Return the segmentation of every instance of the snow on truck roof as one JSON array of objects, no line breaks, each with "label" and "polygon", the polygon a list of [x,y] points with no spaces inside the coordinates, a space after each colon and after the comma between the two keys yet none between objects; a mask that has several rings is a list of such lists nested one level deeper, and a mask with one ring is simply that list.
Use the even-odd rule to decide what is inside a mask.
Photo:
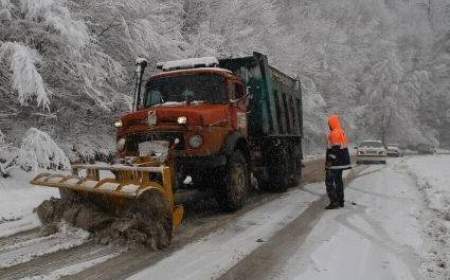
[{"label": "snow on truck roof", "polygon": [[214,57],[204,57],[200,58],[192,58],[172,61],[162,62],[158,62],[157,64],[157,68],[162,70],[164,71],[168,71],[186,69],[196,68],[203,67],[216,67],[220,64],[219,63],[218,59]]},{"label": "snow on truck roof", "polygon": [[233,72],[227,69],[216,67],[203,67],[199,68],[195,68],[181,69],[169,71],[164,71],[160,73],[154,75],[150,78],[151,80],[156,79],[167,77],[182,75],[203,74],[217,74],[221,75],[228,76],[233,74]]}]

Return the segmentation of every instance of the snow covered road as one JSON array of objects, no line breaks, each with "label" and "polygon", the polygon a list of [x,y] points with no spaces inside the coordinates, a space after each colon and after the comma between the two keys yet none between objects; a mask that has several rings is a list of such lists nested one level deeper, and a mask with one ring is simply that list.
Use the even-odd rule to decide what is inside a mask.
[{"label": "snow covered road", "polygon": [[[348,280],[371,279],[439,279],[448,280],[448,258],[443,254],[438,254],[441,264],[435,262],[436,258],[429,259],[433,241],[425,231],[426,223],[432,214],[427,206],[426,200],[415,179],[426,173],[426,167],[449,166],[450,157],[443,159],[448,165],[426,163],[437,161],[440,157],[420,157],[416,158],[393,159],[385,166],[370,166],[346,188],[346,208],[328,211],[322,209],[326,202],[323,184],[311,184],[302,189],[291,190],[288,195],[254,210],[204,239],[189,245],[152,266],[129,278],[133,280],[146,279],[301,279],[309,280],[342,279]],[[421,162],[422,169],[414,168],[417,161]],[[441,177],[447,174],[438,172],[432,173]],[[247,226],[238,227],[247,221]]]},{"label": "snow covered road", "polygon": [[[0,279],[197,279],[303,279],[307,280],[344,279],[426,279],[449,280],[450,238],[450,181],[447,177],[450,172],[450,155],[408,157],[390,160],[386,166],[378,165],[356,170],[357,177],[346,187],[346,208],[327,211],[323,209],[327,202],[323,183],[315,183],[291,189],[284,194],[259,194],[243,209],[233,214],[210,214],[190,217],[175,238],[174,243],[168,250],[157,252],[101,246],[93,243],[82,233],[72,229],[43,237],[32,227],[36,222],[31,212],[34,205],[47,196],[55,194],[48,190],[8,189],[4,180],[2,194],[20,196],[33,195],[23,205],[4,196],[0,199],[4,202],[3,221],[0,225]],[[316,169],[307,171],[317,177],[323,176]],[[20,232],[10,237],[1,237],[16,231]],[[26,226],[27,219],[32,222]]]},{"label": "snow covered road", "polygon": [[[437,156],[433,157],[420,157],[391,160],[386,167],[371,167],[365,171],[346,188],[346,208],[337,210],[322,211],[306,238],[302,238],[302,229],[294,224],[291,228],[298,231],[299,237],[293,232],[266,244],[251,254],[238,265],[223,275],[220,279],[297,279],[314,280],[343,279],[347,280],[370,279],[450,279],[449,266],[449,241],[450,224],[446,216],[440,218],[441,211],[448,211],[448,198],[450,194],[450,181],[445,178],[450,168],[450,157]],[[309,184],[306,188],[313,192],[324,191]],[[440,211],[432,211],[428,205],[436,206]],[[428,186],[423,193],[421,184]],[[435,200],[427,198],[427,193]]]},{"label": "snow covered road", "polygon": [[356,279],[421,279],[418,269],[422,247],[420,224],[417,217],[421,203],[418,192],[414,187],[414,181],[406,175],[395,172],[391,166],[356,179],[346,190],[347,207],[334,211],[325,211],[320,219],[303,244],[298,244],[297,248],[285,262],[276,264],[274,268],[266,273],[266,277],[260,279]]}]

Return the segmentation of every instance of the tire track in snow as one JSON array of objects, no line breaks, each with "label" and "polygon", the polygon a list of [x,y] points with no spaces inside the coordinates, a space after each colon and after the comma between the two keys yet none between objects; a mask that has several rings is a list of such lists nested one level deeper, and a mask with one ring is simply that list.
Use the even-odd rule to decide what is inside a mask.
[{"label": "tire track in snow", "polygon": [[24,242],[28,240],[35,239],[40,237],[40,230],[37,228],[29,230],[23,231],[7,237],[4,237],[0,238],[0,251],[1,251],[5,248],[12,246],[12,245]]},{"label": "tire track in snow", "polygon": [[66,225],[63,225],[59,232],[48,236],[22,240],[18,243],[12,244],[5,246],[0,249],[0,269],[6,268],[30,261],[38,257],[59,251],[68,249],[79,246],[87,241],[89,236],[87,232],[77,229],[72,228]]},{"label": "tire track in snow", "polygon": [[110,246],[97,245],[92,240],[79,246],[43,255],[27,262],[1,269],[0,270],[1,279],[7,280],[20,279],[30,279],[37,280],[58,279],[62,277],[78,273],[90,267],[106,261],[121,254],[123,250]]},{"label": "tire track in snow", "polygon": [[[311,204],[308,209],[276,234],[264,244],[255,250],[241,261],[223,274],[218,279],[223,280],[246,279],[265,279],[272,270],[280,263],[286,262],[298,249],[303,243],[319,221],[320,217],[325,213],[324,207],[328,202],[328,198],[326,194],[316,193],[303,188],[304,191],[321,196]],[[348,176],[344,178],[345,185],[357,178],[367,175],[370,171],[363,174],[363,172],[368,166],[358,166],[351,171]]]}]

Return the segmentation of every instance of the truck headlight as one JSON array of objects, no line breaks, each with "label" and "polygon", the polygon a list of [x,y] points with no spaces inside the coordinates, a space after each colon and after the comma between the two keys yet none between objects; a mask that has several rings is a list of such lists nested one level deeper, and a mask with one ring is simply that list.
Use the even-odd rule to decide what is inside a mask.
[{"label": "truck headlight", "polygon": [[114,125],[116,128],[120,128],[124,125],[123,124],[122,120],[119,120],[115,122]]},{"label": "truck headlight", "polygon": [[187,117],[185,116],[181,116],[177,118],[177,123],[181,125],[183,125],[187,124]]},{"label": "truck headlight", "polygon": [[196,148],[200,147],[203,143],[203,139],[202,136],[198,135],[196,135],[192,136],[189,140],[189,143],[192,148]]},{"label": "truck headlight", "polygon": [[155,111],[149,111],[148,114],[147,122],[149,126],[155,126],[157,123],[157,116]]},{"label": "truck headlight", "polygon": [[126,142],[125,138],[122,138],[118,140],[116,145],[117,151],[121,152],[122,151],[124,150]]}]

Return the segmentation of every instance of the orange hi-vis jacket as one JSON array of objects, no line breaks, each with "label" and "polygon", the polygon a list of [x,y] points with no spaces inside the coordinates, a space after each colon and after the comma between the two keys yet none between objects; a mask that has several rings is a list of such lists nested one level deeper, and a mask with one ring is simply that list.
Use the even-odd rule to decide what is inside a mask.
[{"label": "orange hi-vis jacket", "polygon": [[338,115],[331,115],[328,120],[330,131],[328,135],[328,148],[326,154],[326,163],[327,169],[347,169],[351,168],[350,156],[348,149],[348,139],[343,129]]},{"label": "orange hi-vis jacket", "polygon": [[328,135],[328,144],[329,148],[333,147],[334,146],[338,146],[341,148],[347,148],[348,144],[348,139],[343,129],[342,128],[340,120],[338,115],[331,115],[328,120],[329,128],[330,126],[330,131]]}]

